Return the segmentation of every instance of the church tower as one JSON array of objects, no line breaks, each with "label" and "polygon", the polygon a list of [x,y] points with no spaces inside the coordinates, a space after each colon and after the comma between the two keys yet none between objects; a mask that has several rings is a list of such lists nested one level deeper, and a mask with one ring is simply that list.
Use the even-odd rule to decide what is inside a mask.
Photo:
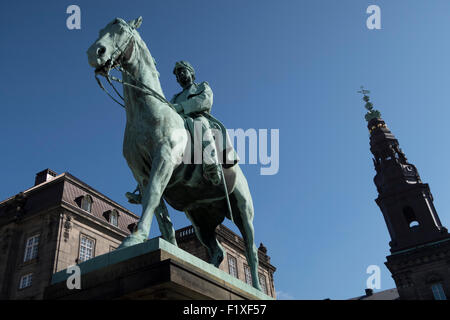
[{"label": "church tower", "polygon": [[367,91],[362,88],[363,99],[366,103],[367,114],[366,119],[370,135],[370,147],[376,172],[374,180],[379,195],[376,202],[383,214],[391,239],[389,244],[391,254],[387,258],[386,265],[390,271],[395,282],[401,299],[445,299],[450,297],[450,236],[447,230],[441,223],[433,204],[433,198],[428,184],[422,182],[417,169],[413,164],[409,162],[399,146],[399,142],[388,128],[379,111],[374,110]]}]

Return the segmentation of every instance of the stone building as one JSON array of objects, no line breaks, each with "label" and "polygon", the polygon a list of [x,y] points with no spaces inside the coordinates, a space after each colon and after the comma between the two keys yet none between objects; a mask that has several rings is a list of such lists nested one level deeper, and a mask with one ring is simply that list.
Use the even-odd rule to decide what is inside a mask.
[{"label": "stone building", "polygon": [[379,112],[373,109],[366,92],[363,93],[369,112],[366,117],[370,134],[370,147],[376,172],[374,180],[379,195],[376,202],[383,214],[391,239],[389,244],[391,253],[387,258],[386,266],[390,271],[396,284],[398,295],[401,300],[446,300],[450,295],[450,236],[447,230],[441,223],[433,203],[433,198],[428,184],[422,182],[417,169],[407,158],[399,146],[398,141],[386,125]]},{"label": "stone building", "polygon": [[[217,238],[226,252],[224,259],[218,268],[251,285],[252,281],[250,270],[247,264],[246,258],[244,254],[245,250],[244,240],[239,236],[223,225],[219,225],[216,230],[217,234]],[[263,292],[268,295],[276,298],[273,275],[276,269],[270,262],[270,258],[267,254],[267,250],[261,242],[258,252],[259,264],[259,279]],[[201,245],[195,234],[192,225],[176,231],[176,236],[179,247],[192,254],[208,262],[208,253],[205,247]]]},{"label": "stone building", "polygon": [[[49,285],[53,274],[70,266],[116,249],[124,238],[133,230],[139,217],[67,172],[59,175],[51,170],[47,169],[36,175],[34,186],[12,197],[0,202],[0,299],[42,299],[45,288]],[[223,271],[229,272],[243,281],[251,281],[246,274],[245,255],[242,239],[222,224],[217,230],[219,240],[226,251],[226,256],[220,267]],[[202,259],[207,260],[207,252],[194,236],[192,227],[187,227],[176,231],[177,239],[180,247]],[[273,278],[274,268],[271,264],[265,248],[261,246],[259,251],[260,265],[260,280],[268,295],[275,297]]]}]

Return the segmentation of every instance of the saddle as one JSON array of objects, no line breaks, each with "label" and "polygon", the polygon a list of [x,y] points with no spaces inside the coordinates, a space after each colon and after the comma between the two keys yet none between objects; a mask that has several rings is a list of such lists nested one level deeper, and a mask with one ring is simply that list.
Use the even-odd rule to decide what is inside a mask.
[{"label": "saddle", "polygon": [[[186,159],[175,169],[169,182],[164,192],[164,198],[174,209],[182,211],[188,211],[205,205],[204,204],[222,200],[226,198],[224,182],[214,186],[210,181],[205,178],[203,174],[203,165],[194,163],[194,153],[195,143],[190,143],[187,147],[191,149],[185,151],[190,153],[192,159]],[[207,113],[200,114],[204,116],[214,124],[216,124],[217,129],[221,131],[221,136],[225,142],[221,145],[226,146],[220,150],[216,150],[219,157],[219,161],[222,165],[224,178],[228,194],[232,193],[236,184],[236,169],[239,159],[229,140],[225,127],[216,119]],[[194,141],[194,126],[195,116],[194,118],[180,114],[184,121],[186,130],[189,132],[191,141]]]},{"label": "saddle", "polygon": [[[219,130],[220,132],[221,141],[216,141],[215,147],[218,157],[219,163],[221,163],[224,168],[229,168],[235,166],[239,161],[239,157],[233,147],[228,135],[227,131],[225,127],[219,120],[214,117],[209,113],[205,112],[201,112],[190,116],[183,114],[178,114],[183,118],[184,122],[185,129],[189,132],[191,142],[194,142],[196,138],[195,133],[195,126],[194,124],[197,118],[201,116],[205,118],[209,121],[211,129]],[[191,150],[190,154],[191,156],[190,163],[194,163],[194,152],[193,147],[194,143],[191,143]],[[203,153],[203,143],[202,146],[202,155]]]}]

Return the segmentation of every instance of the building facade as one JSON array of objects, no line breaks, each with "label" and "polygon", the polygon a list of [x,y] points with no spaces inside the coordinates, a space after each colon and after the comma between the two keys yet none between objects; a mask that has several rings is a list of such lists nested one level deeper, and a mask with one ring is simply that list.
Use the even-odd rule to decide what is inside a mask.
[{"label": "building facade", "polygon": [[369,106],[366,118],[370,135],[370,149],[373,155],[373,160],[376,173],[374,180],[379,195],[376,202],[382,213],[391,238],[390,244],[390,254],[387,258],[386,266],[390,271],[397,287],[398,295],[401,300],[446,300],[450,295],[450,236],[447,230],[441,223],[433,203],[433,198],[428,184],[422,182],[417,169],[413,164],[409,162],[400,147],[398,141],[386,125],[379,112],[371,109],[372,105],[369,101],[369,97],[365,94],[364,99]]},{"label": "building facade", "polygon": [[[135,227],[139,217],[67,172],[59,175],[48,169],[37,174],[34,186],[12,197],[0,202],[0,299],[42,299],[44,290],[49,284],[54,273],[86,260],[109,252],[117,248],[123,240]],[[245,281],[245,253],[242,239],[224,226],[220,226],[217,231],[219,240],[226,250],[226,257],[219,268],[232,274],[237,269],[237,277]],[[179,246],[189,252],[207,261],[208,257],[206,250],[194,236],[192,226],[176,231]],[[273,273],[275,269],[271,264],[264,247],[260,247],[259,253],[260,261],[260,280],[269,295],[276,297],[273,282]],[[227,258],[231,261],[230,266],[235,261],[236,268],[229,267]]]},{"label": "building facade", "polygon": [[[245,255],[245,244],[243,239],[228,228],[220,224],[216,230],[218,240],[226,252],[224,258],[219,268],[246,283],[252,286],[252,278]],[[276,269],[270,262],[270,258],[267,254],[267,250],[261,242],[258,250],[259,266],[258,275],[262,290],[266,294],[272,297],[276,298],[273,275]],[[195,235],[193,226],[189,226],[176,231],[176,235],[178,246],[184,250],[200,258],[205,261],[209,260],[207,249],[202,245]]]}]

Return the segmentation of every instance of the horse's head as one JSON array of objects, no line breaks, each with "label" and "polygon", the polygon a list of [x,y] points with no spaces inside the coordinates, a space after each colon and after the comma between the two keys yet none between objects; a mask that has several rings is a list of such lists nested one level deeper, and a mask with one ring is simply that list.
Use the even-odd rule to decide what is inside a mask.
[{"label": "horse's head", "polygon": [[135,29],[139,28],[142,22],[142,17],[137,18],[137,19],[129,21],[128,23],[122,19],[118,18],[115,19],[108,24],[99,33],[99,37],[90,47],[87,51],[89,64],[97,70],[113,66],[117,61],[120,58],[126,53],[133,37],[136,32]]}]

